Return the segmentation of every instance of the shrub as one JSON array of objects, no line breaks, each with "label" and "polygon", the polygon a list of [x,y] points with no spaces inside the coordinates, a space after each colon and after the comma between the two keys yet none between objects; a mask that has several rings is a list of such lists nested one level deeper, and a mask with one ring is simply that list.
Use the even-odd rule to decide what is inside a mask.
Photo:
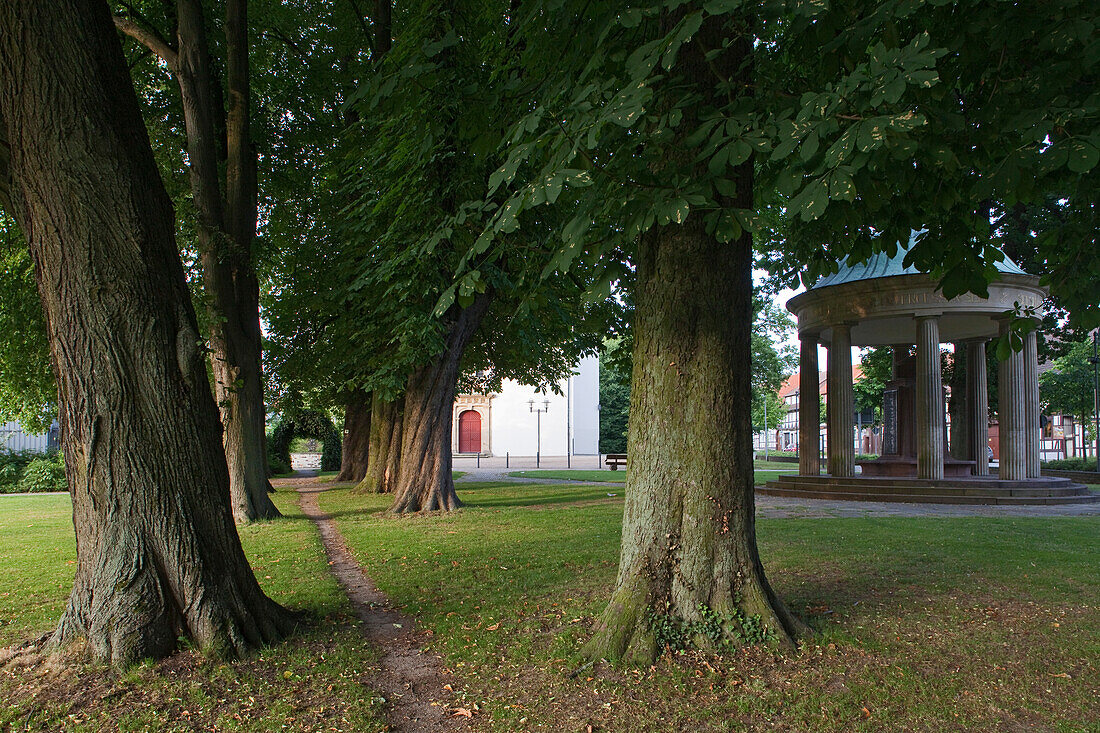
[{"label": "shrub", "polygon": [[5,463],[0,465],[0,492],[4,493],[17,491],[16,487],[22,475],[22,469],[14,463]]},{"label": "shrub", "polygon": [[67,491],[67,486],[64,461],[61,453],[57,452],[51,455],[41,456],[32,460],[23,471],[22,476],[17,486],[18,492],[40,492]]},{"label": "shrub", "polygon": [[284,462],[277,456],[269,452],[268,457],[268,477],[289,473],[293,470],[290,465]]},{"label": "shrub", "polygon": [[42,458],[41,454],[31,451],[18,451],[0,450],[0,493],[11,493],[25,491],[19,485],[28,466],[36,460]]},{"label": "shrub", "polygon": [[1042,467],[1055,470],[1088,471],[1095,472],[1097,467],[1097,463],[1095,458],[1081,458],[1072,458],[1052,460],[1043,462]]}]

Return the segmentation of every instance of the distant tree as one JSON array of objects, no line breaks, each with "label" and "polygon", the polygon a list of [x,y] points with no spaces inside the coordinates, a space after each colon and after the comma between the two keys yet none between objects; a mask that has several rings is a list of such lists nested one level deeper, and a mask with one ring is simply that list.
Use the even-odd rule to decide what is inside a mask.
[{"label": "distant tree", "polygon": [[57,414],[57,386],[50,368],[49,345],[41,303],[35,287],[34,268],[24,240],[13,219],[0,210],[0,421],[15,420],[29,431],[44,432]]},{"label": "distant tree", "polygon": [[754,293],[753,304],[754,313],[751,339],[752,379],[752,429],[757,432],[764,430],[765,403],[767,407],[767,425],[769,430],[774,429],[785,414],[785,405],[777,394],[784,382],[796,370],[798,358],[796,350],[792,346],[779,345],[792,336],[795,329],[793,316],[767,296],[763,288],[757,288]]},{"label": "distant tree", "polygon": [[881,415],[885,385],[892,377],[893,347],[870,347],[861,351],[860,362],[861,375],[853,384],[856,411],[874,411],[877,417]]},{"label": "distant tree", "polygon": [[623,346],[623,342],[620,340],[606,343],[600,359],[599,389],[600,453],[627,453],[627,430],[630,402],[630,368],[629,349]]},{"label": "distant tree", "polygon": [[1092,355],[1092,340],[1088,339],[1069,344],[1065,355],[1054,360],[1052,368],[1039,376],[1040,396],[1043,412],[1050,414],[1060,413],[1073,416],[1086,424],[1090,439],[1096,437],[1092,434],[1095,430],[1092,423],[1095,407],[1093,367],[1089,360]]}]

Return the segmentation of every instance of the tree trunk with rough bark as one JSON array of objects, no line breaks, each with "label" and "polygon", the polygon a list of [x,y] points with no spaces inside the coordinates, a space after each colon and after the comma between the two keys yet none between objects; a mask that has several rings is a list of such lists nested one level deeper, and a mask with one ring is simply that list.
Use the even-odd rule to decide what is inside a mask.
[{"label": "tree trunk with rough bark", "polygon": [[257,218],[255,156],[250,139],[246,0],[228,0],[226,7],[226,72],[229,107],[226,116],[226,145],[224,201],[218,184],[218,147],[214,120],[222,105],[213,92],[215,85],[200,1],[179,0],[180,87],[184,105],[193,193],[200,219],[199,240],[209,310],[211,359],[218,402],[225,431],[223,444],[229,468],[232,505],[237,522],[281,516],[268,495],[265,424],[258,286],[251,253]]},{"label": "tree trunk with rough bark", "polygon": [[405,412],[402,429],[401,461],[391,513],[413,513],[457,509],[461,504],[454,489],[451,445],[454,399],[460,364],[464,350],[480,325],[491,299],[490,294],[479,294],[470,305],[451,317],[444,351],[428,364],[418,369],[410,376],[405,396]]},{"label": "tree trunk with rough bark", "polygon": [[335,480],[359,482],[366,476],[369,462],[369,447],[371,435],[371,422],[372,402],[371,395],[360,390],[355,390],[349,394],[345,406],[344,429],[341,454],[341,468]]},{"label": "tree trunk with rough bark", "polygon": [[400,429],[403,412],[403,399],[389,401],[382,399],[377,393],[372,396],[371,406],[370,433],[366,474],[353,490],[358,493],[392,493],[395,483],[400,456]]},{"label": "tree trunk with rough bark", "polygon": [[[752,240],[748,233],[725,245],[706,233],[702,217],[694,212],[684,224],[657,227],[638,243],[632,384],[628,444],[632,470],[628,473],[620,565],[614,592],[585,651],[586,656],[650,664],[661,651],[656,630],[659,619],[701,623],[706,616],[722,620],[721,640],[699,636],[686,640],[703,646],[761,637],[760,627],[767,637],[788,644],[804,627],[777,598],[765,577],[756,546],[751,416]],[[713,84],[712,71],[732,79],[751,50],[750,40],[742,39],[706,65],[701,50],[721,47],[723,29],[709,21],[680,53],[685,70],[700,88]],[[725,204],[736,209],[753,207],[753,173],[751,160],[738,168],[737,195]]]},{"label": "tree trunk with rough bark", "polygon": [[62,429],[79,562],[71,597],[50,643],[57,650],[79,644],[95,660],[119,667],[172,653],[181,634],[203,649],[229,656],[280,638],[292,628],[291,616],[262,593],[245,558],[230,514],[228,478],[218,419],[203,363],[202,346],[174,237],[174,214],[160,179],[107,5],[97,0],[59,0],[47,3],[0,0],[0,130],[10,143],[10,171],[0,173],[11,185],[10,207],[27,236],[48,325],[52,365],[58,380]]},{"label": "tree trunk with rough bark", "polygon": [[[231,503],[238,523],[281,515],[270,499],[267,466],[258,284],[251,253],[257,218],[256,156],[250,140],[249,114],[250,100],[246,0],[227,0],[225,28],[228,111],[224,107],[210,57],[201,0],[176,0],[178,52],[155,32],[130,19],[114,18],[115,25],[160,56],[176,76],[181,91],[193,201],[198,215],[197,242],[200,250],[210,329],[210,358],[224,430],[223,445],[230,473]],[[220,134],[216,122],[225,116],[224,139]],[[225,173],[224,198],[219,175],[223,161]]]}]

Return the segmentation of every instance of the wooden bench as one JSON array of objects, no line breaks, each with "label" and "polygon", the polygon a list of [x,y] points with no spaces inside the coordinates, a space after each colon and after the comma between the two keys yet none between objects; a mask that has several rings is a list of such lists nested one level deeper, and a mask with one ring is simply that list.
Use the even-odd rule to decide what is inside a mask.
[{"label": "wooden bench", "polygon": [[625,467],[627,464],[627,454],[607,454],[605,461],[606,465],[612,470],[617,470],[619,466]]}]

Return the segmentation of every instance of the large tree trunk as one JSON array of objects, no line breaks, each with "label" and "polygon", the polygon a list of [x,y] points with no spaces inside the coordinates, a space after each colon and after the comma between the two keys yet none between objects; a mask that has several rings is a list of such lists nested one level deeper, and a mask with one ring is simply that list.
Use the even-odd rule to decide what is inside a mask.
[{"label": "large tree trunk", "polygon": [[376,392],[372,398],[367,470],[364,476],[353,491],[363,493],[393,493],[395,486],[400,463],[401,427],[403,416],[403,397],[393,401],[384,400]]},{"label": "large tree trunk", "polygon": [[[777,598],[765,577],[756,546],[751,415],[752,240],[748,233],[725,245],[706,233],[702,217],[694,212],[685,223],[652,229],[638,244],[632,386],[628,442],[632,470],[628,473],[620,565],[614,592],[585,651],[590,658],[621,659],[649,665],[659,652],[654,619],[699,622],[712,612],[723,621],[723,639],[692,638],[688,641],[704,645],[756,636],[754,629],[761,624],[768,636],[789,643],[802,627]],[[734,78],[752,47],[745,38],[710,62],[704,62],[701,49],[721,48],[723,29],[714,21],[705,23],[694,43],[683,48],[680,60],[700,90],[713,85],[712,72]],[[753,201],[752,162],[739,167],[736,198],[725,203],[732,208],[751,208]]]},{"label": "large tree trunk", "polygon": [[369,462],[369,449],[371,434],[371,422],[372,402],[371,395],[360,390],[355,390],[348,395],[345,407],[345,411],[341,457],[341,468],[335,480],[359,482],[366,476]]},{"label": "large tree trunk", "polygon": [[450,511],[462,506],[455,491],[451,468],[452,462],[451,439],[455,390],[463,352],[479,326],[491,299],[490,294],[479,294],[471,305],[452,316],[443,351],[430,363],[418,369],[410,376],[405,396],[405,413],[402,430],[401,459],[394,502],[389,511],[393,513],[411,513],[441,510]]},{"label": "large tree trunk", "polygon": [[249,138],[249,99],[246,4],[241,0],[227,2],[226,41],[229,110],[226,119],[225,200],[219,187],[218,140],[214,121],[222,106],[216,94],[201,4],[198,0],[177,1],[179,52],[177,72],[183,103],[193,197],[199,217],[198,235],[210,321],[211,362],[225,434],[223,444],[229,469],[233,513],[238,523],[280,516],[270,497],[267,470],[258,284],[250,255],[256,222],[256,191],[255,158]]},{"label": "large tree trunk", "polygon": [[82,640],[93,659],[119,666],[172,652],[181,633],[206,650],[230,655],[281,637],[290,627],[290,616],[261,592],[243,554],[229,510],[227,469],[219,440],[220,426],[202,360],[201,342],[174,238],[174,214],[159,177],[107,5],[98,0],[59,0],[47,3],[0,0],[0,130],[10,143],[11,209],[27,236],[48,325],[52,363],[59,385],[60,415],[77,544],[78,568],[68,606],[51,641],[56,649]]}]

